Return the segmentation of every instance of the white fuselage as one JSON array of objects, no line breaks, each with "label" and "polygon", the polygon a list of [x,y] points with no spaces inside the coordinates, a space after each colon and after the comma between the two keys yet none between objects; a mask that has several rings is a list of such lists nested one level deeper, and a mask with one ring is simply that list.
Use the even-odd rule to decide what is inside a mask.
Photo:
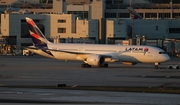
[{"label": "white fuselage", "polygon": [[52,56],[47,55],[44,51],[44,53],[40,50],[30,50],[33,52],[44,56],[61,60],[80,60],[84,61],[84,58],[88,57],[90,55],[105,55],[111,56],[111,60],[107,60],[106,62],[122,61],[123,62],[130,62],[153,63],[157,63],[164,62],[170,59],[168,55],[161,49],[156,47],[149,46],[145,46],[127,45],[114,45],[88,44],[67,44],[59,43],[61,44],[48,43],[47,45],[48,49],[58,50],[56,51],[50,51],[52,55]]}]

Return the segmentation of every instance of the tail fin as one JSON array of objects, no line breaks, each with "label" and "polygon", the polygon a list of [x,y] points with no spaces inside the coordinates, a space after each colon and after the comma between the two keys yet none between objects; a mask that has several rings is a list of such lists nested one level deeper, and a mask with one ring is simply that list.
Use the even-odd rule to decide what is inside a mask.
[{"label": "tail fin", "polygon": [[30,34],[32,38],[33,44],[36,45],[40,45],[49,43],[49,42],[40,30],[31,18],[25,17],[27,18],[25,18],[28,25]]}]

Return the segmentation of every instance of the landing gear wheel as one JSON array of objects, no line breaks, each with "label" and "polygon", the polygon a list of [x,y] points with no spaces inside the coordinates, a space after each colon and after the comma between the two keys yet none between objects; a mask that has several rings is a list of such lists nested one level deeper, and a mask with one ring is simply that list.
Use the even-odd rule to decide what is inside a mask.
[{"label": "landing gear wheel", "polygon": [[87,67],[90,68],[92,68],[90,67],[92,66],[87,64]]},{"label": "landing gear wheel", "polygon": [[154,69],[155,68],[156,69],[160,68],[157,66],[161,63],[156,62],[155,65]]},{"label": "landing gear wheel", "polygon": [[108,65],[109,64],[105,63],[99,66],[100,67],[108,67]]},{"label": "landing gear wheel", "polygon": [[90,68],[92,66],[88,64],[82,64],[81,67],[84,68]]},{"label": "landing gear wheel", "polygon": [[179,66],[177,66],[176,69],[179,69]]},{"label": "landing gear wheel", "polygon": [[173,69],[173,67],[171,66],[169,66],[169,69]]},{"label": "landing gear wheel", "polygon": [[158,66],[153,67],[156,69],[158,69]]},{"label": "landing gear wheel", "polygon": [[108,64],[106,63],[105,62],[104,67],[108,67]]},{"label": "landing gear wheel", "polygon": [[82,64],[81,67],[84,68],[85,68],[85,64]]}]

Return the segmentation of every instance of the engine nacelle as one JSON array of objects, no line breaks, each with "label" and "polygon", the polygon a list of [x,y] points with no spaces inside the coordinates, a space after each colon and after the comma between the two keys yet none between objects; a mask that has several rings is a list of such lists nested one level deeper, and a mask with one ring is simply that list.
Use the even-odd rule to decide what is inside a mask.
[{"label": "engine nacelle", "polygon": [[105,60],[105,58],[103,56],[99,55],[90,55],[86,60],[86,61],[89,65],[96,66],[100,66],[104,64]]}]

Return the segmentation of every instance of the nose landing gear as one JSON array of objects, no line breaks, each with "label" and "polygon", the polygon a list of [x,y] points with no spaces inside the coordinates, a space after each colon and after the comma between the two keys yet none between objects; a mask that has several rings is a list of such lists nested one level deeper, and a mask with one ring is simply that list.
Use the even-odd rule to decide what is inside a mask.
[{"label": "nose landing gear", "polygon": [[153,68],[158,69],[159,67],[158,68],[159,63],[157,61],[155,64],[155,67]]}]

